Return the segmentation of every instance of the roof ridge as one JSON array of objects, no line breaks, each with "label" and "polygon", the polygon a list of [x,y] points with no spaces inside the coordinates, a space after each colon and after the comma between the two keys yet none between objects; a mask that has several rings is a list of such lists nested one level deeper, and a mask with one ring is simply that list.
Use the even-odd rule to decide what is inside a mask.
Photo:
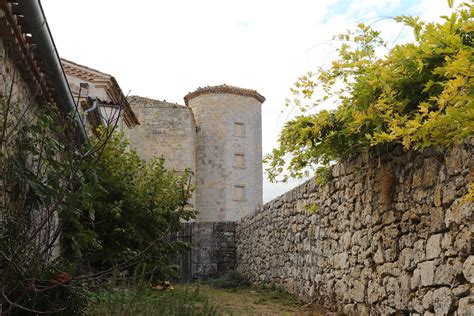
[{"label": "roof ridge", "polygon": [[176,102],[171,102],[164,99],[163,100],[140,96],[137,95],[127,96],[127,100],[131,103],[135,100],[149,101],[151,103],[156,104],[160,103],[162,104],[166,104],[171,106],[186,107],[185,105],[179,104]]},{"label": "roof ridge", "polygon": [[60,57],[61,62],[63,62],[63,61],[69,64],[72,64],[73,66],[77,66],[85,69],[86,70],[98,73],[99,74],[110,77],[114,77],[112,75],[98,70],[81,64],[71,61],[62,57]]},{"label": "roof ridge", "polygon": [[225,84],[216,86],[212,86],[200,87],[194,91],[189,93],[184,97],[185,102],[186,106],[190,100],[196,97],[204,94],[217,93],[226,93],[244,96],[256,98],[255,99],[262,103],[265,101],[265,97],[260,94],[255,90],[251,89],[242,88]]}]

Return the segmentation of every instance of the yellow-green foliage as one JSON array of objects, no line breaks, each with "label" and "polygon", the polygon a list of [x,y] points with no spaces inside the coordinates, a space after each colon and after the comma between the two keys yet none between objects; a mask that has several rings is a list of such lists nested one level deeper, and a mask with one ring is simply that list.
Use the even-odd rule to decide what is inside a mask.
[{"label": "yellow-green foliage", "polygon": [[464,198],[466,202],[467,201],[474,202],[474,183],[470,183],[469,185],[468,192],[465,196]]},{"label": "yellow-green foliage", "polygon": [[336,102],[338,106],[335,110],[323,110],[314,114],[302,115],[288,122],[279,136],[279,147],[264,159],[270,164],[267,173],[271,180],[277,180],[287,166],[290,177],[301,177],[308,168],[338,160],[366,151],[371,147],[392,144],[401,144],[406,149],[420,149],[436,145],[448,145],[461,142],[474,134],[473,74],[474,8],[472,1],[462,5],[449,16],[443,16],[443,23],[425,23],[414,17],[405,16],[397,17],[396,21],[409,27],[414,31],[415,42],[393,46],[383,58],[377,57],[376,50],[381,47],[387,47],[377,32],[361,23],[356,30],[336,37],[342,44],[338,50],[339,56],[329,69],[321,69],[300,78],[292,90],[295,95],[295,103],[303,112],[312,109],[329,100]]},{"label": "yellow-green foliage", "polygon": [[307,212],[311,214],[317,212],[319,208],[319,205],[316,203],[312,203],[314,204],[309,204],[304,207]]}]

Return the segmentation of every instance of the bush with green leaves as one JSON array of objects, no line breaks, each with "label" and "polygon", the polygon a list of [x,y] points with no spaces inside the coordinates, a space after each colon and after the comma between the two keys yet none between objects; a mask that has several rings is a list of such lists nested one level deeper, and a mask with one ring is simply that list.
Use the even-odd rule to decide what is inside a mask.
[{"label": "bush with green leaves", "polygon": [[88,286],[103,281],[114,271],[132,272],[138,264],[146,263],[148,268],[144,273],[151,279],[168,277],[173,271],[171,258],[182,244],[171,239],[170,235],[180,229],[181,222],[194,217],[194,212],[186,206],[190,193],[190,172],[179,175],[172,171],[165,170],[163,159],[156,159],[146,162],[138,157],[134,151],[129,150],[122,134],[115,132],[113,126],[102,130],[98,138],[82,145],[74,140],[74,121],[53,105],[44,105],[38,108],[27,100],[15,100],[0,95],[0,180],[0,303],[5,314],[35,314],[42,313],[65,314],[81,314],[87,303],[87,298],[84,294]]},{"label": "bush with green leaves", "polygon": [[[425,23],[414,17],[402,16],[394,19],[413,30],[415,42],[396,45],[389,49],[377,31],[361,22],[355,31],[340,35],[334,39],[343,42],[338,49],[338,59],[332,62],[331,67],[301,77],[292,90],[295,95],[295,105],[308,114],[299,116],[286,123],[279,137],[279,147],[264,158],[268,164],[267,175],[271,181],[286,180],[290,177],[308,176],[311,171],[322,165],[348,158],[370,150],[383,152],[397,145],[416,150],[439,145],[449,145],[460,143],[474,135],[474,78],[473,48],[474,42],[474,7],[472,1],[460,5],[450,16],[443,16],[443,23]],[[318,110],[317,106],[330,101],[338,106],[333,110]],[[379,53],[380,49],[386,49],[387,53],[381,57]]]},{"label": "bush with green leaves", "polygon": [[24,315],[45,312],[60,314],[80,314],[87,302],[81,282],[71,280],[76,272],[75,266],[60,257],[60,240],[68,217],[81,211],[75,194],[81,190],[83,182],[81,175],[82,164],[90,153],[79,151],[79,146],[74,141],[72,120],[60,112],[55,106],[47,105],[37,108],[32,105],[31,100],[13,99],[11,92],[5,96],[0,95],[0,173],[0,301],[5,315],[16,314]]},{"label": "bush with green leaves", "polygon": [[[190,182],[191,172],[187,171],[180,175],[173,171],[165,169],[163,158],[158,158],[147,161],[140,158],[134,150],[130,150],[122,132],[113,132],[100,154],[100,159],[92,161],[94,165],[93,172],[89,172],[86,177],[87,181],[82,191],[83,211],[69,221],[65,236],[68,254],[97,271],[113,268],[125,269],[140,263],[147,263],[149,275],[156,279],[168,278],[173,272],[170,259],[185,244],[169,239],[172,233],[179,231],[182,221],[194,218],[194,211],[188,207],[187,202],[191,194]],[[102,130],[100,134],[104,134],[106,130]]]},{"label": "bush with green leaves", "polygon": [[110,287],[89,293],[90,303],[87,309],[87,315],[103,315],[118,316],[147,315],[151,316],[156,315],[162,315],[191,316],[195,315],[204,316],[218,315],[217,309],[209,303],[208,299],[205,295],[201,294],[197,288],[193,290],[187,288],[179,287],[173,290],[159,290],[153,289],[147,284],[133,284],[126,286],[123,283],[116,287]]}]

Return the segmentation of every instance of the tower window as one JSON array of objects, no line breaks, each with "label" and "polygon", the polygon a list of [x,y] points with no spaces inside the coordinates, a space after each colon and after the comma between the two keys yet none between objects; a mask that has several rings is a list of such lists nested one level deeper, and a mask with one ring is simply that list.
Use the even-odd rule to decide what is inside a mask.
[{"label": "tower window", "polygon": [[233,199],[237,201],[241,201],[245,199],[245,186],[242,185],[238,185],[234,187],[234,197]]},{"label": "tower window", "polygon": [[234,157],[234,165],[235,167],[239,167],[241,168],[245,167],[245,157],[243,153],[236,153]]},{"label": "tower window", "polygon": [[234,125],[234,136],[241,137],[245,137],[245,127],[244,123],[238,122],[237,121]]}]

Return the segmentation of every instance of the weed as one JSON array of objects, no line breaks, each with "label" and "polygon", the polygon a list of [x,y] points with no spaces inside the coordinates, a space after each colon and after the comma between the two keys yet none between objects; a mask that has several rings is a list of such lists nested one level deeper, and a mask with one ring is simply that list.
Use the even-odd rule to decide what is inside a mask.
[{"label": "weed", "polygon": [[119,287],[91,293],[90,297],[91,303],[88,310],[88,315],[115,315],[119,316],[138,315],[177,315],[182,316],[205,315],[217,315],[216,308],[210,305],[206,296],[202,295],[197,288],[193,290],[186,288],[178,288],[172,291],[160,290],[155,290],[150,288],[132,287]]},{"label": "weed", "polygon": [[239,273],[236,271],[230,271],[225,274],[219,278],[211,281],[210,282],[211,285],[217,288],[234,289],[244,288],[248,287],[252,284],[251,283]]}]

